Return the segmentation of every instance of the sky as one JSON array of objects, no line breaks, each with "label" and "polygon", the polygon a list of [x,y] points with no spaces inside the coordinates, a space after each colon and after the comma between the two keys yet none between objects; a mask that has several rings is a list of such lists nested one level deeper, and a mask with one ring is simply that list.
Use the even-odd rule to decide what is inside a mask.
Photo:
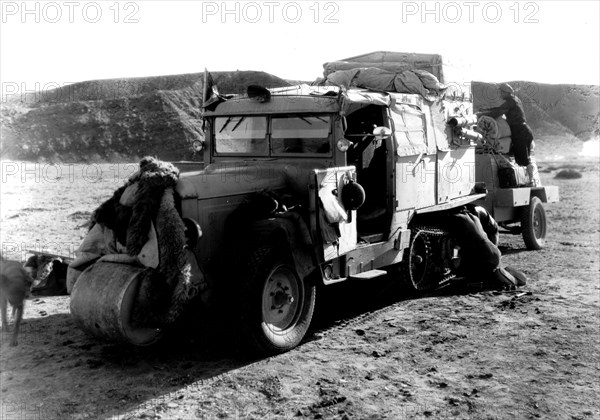
[{"label": "sky", "polygon": [[252,2],[222,1],[2,1],[0,5],[0,75],[3,95],[19,91],[51,88],[84,80],[190,73],[230,70],[262,70],[286,79],[313,80],[322,75],[323,63],[376,51],[391,51],[441,54],[445,62],[453,66],[465,80],[491,81],[525,80],[544,83],[600,84],[600,1],[456,1],[452,2],[428,1],[256,1]]}]

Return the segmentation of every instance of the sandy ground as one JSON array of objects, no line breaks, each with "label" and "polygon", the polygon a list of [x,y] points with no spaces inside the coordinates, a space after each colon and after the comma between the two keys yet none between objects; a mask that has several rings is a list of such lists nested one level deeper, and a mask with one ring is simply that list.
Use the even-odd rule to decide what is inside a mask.
[{"label": "sandy ground", "polygon": [[[531,280],[520,293],[472,292],[448,289],[422,297],[410,296],[391,279],[370,283],[332,285],[317,296],[318,313],[304,343],[284,355],[259,360],[249,359],[242,350],[232,347],[226,337],[236,332],[216,329],[213,321],[201,316],[182,326],[154,348],[131,348],[97,341],[78,330],[70,318],[68,297],[35,298],[28,301],[19,347],[9,347],[7,337],[3,338],[0,361],[0,419],[190,419],[236,418],[441,419],[600,419],[599,295],[600,203],[598,162],[581,165],[583,178],[572,180],[553,179],[560,165],[541,164],[543,183],[560,186],[561,202],[546,206],[550,226],[546,249],[527,252],[520,236],[501,235],[504,264],[522,269]],[[68,191],[58,199],[56,194],[69,179],[64,173],[58,183],[2,181],[2,243],[21,249],[48,246],[46,238],[51,238],[63,253],[78,244],[85,229],[78,228],[98,202],[106,198],[131,172],[114,174],[89,183],[70,182]]]}]

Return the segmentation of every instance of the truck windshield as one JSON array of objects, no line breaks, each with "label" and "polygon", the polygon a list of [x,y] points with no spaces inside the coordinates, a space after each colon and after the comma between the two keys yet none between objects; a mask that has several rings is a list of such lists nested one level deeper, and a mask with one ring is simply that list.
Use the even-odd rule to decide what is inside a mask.
[{"label": "truck windshield", "polygon": [[[280,156],[285,155],[307,156],[322,155],[331,156],[332,150],[330,142],[331,122],[329,115],[297,115],[295,116],[238,116],[216,117],[214,126],[215,152],[220,155]],[[268,130],[270,117],[270,130]]]},{"label": "truck windshield", "polygon": [[290,117],[272,117],[272,135],[271,136],[272,150],[273,155],[286,154],[330,154],[330,144],[329,140],[330,126],[330,120],[329,116],[292,116]]},{"label": "truck windshield", "polygon": [[267,156],[269,151],[267,139],[267,117],[262,117],[228,116],[230,117],[218,117],[215,121],[215,149],[218,154],[248,154],[260,156]]}]

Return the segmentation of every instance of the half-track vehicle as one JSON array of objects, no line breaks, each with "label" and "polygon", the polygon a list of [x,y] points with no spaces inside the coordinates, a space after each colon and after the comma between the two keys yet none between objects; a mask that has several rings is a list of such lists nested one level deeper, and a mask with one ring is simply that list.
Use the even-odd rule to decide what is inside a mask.
[{"label": "half-track vehicle", "polygon": [[[273,89],[262,95],[240,95],[214,105],[204,113],[205,141],[198,146],[204,164],[191,170],[184,165],[176,188],[181,216],[186,222],[192,268],[205,277],[210,287],[208,306],[227,307],[235,314],[238,330],[252,348],[263,353],[275,353],[289,350],[299,344],[307,332],[317,303],[317,288],[346,281],[366,283],[385,274],[396,275],[417,291],[430,290],[455,278],[460,267],[460,248],[443,223],[454,210],[471,203],[486,203],[486,185],[478,181],[476,143],[465,131],[447,124],[451,118],[473,117],[472,104],[462,98],[443,97],[431,102],[420,95],[303,85],[296,87]],[[128,341],[143,345],[153,340],[158,331],[131,331],[122,318],[132,304],[131,290],[119,292],[120,308],[109,314],[95,291],[72,301],[72,312],[78,322],[88,330],[111,328]],[[534,189],[528,189],[528,197],[539,197]],[[535,208],[535,198],[527,203]],[[121,318],[107,323],[105,318]]]},{"label": "half-track vehicle", "polygon": [[[336,88],[304,86],[292,89],[271,90],[269,100],[241,97],[228,100],[205,112],[206,142],[203,147],[205,167],[201,171],[183,173],[178,186],[183,216],[198,223],[204,233],[197,239],[194,252],[211,284],[226,283],[231,290],[242,290],[241,321],[254,346],[265,352],[284,351],[297,345],[307,331],[316,303],[316,286],[348,281],[365,282],[401,268],[409,284],[416,290],[432,289],[452,277],[459,258],[458,248],[451,237],[434,222],[450,210],[486,197],[484,189],[475,183],[475,144],[446,125],[455,109],[470,113],[470,104],[447,99],[430,104],[419,95],[375,92],[358,89],[343,91]],[[256,206],[272,206],[268,211],[252,209],[252,198],[259,193],[273,198],[272,202],[255,200]],[[233,261],[241,270],[230,269]]]}]

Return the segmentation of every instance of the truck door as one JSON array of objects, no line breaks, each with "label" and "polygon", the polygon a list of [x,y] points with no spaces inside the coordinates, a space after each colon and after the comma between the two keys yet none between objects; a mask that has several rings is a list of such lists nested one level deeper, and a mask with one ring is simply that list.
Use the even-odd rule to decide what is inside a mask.
[{"label": "truck door", "polygon": [[321,238],[323,249],[323,261],[327,261],[340,256],[356,248],[357,238],[356,211],[349,211],[344,208],[341,198],[341,194],[344,187],[350,180],[356,180],[356,172],[354,166],[345,166],[314,171],[314,179],[311,188],[311,226],[314,232],[313,237]]},{"label": "truck door", "polygon": [[427,107],[424,111],[422,106],[397,102],[390,107],[390,117],[393,123],[393,130],[395,144],[396,194],[396,215],[394,221],[395,225],[406,225],[411,212],[416,209],[432,206],[436,204],[436,168],[437,160],[435,142],[431,128],[430,116]]}]

